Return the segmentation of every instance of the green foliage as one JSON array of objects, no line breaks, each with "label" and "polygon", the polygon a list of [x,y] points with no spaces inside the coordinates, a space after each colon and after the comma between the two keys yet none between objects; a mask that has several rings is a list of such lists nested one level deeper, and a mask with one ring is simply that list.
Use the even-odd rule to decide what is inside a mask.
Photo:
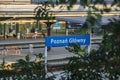
[{"label": "green foliage", "polygon": [[83,52],[84,53],[87,53],[85,52],[87,47],[88,46],[84,47],[84,49],[81,48],[80,44],[71,44],[67,47],[65,48],[70,52],[77,54],[75,55],[79,55]]},{"label": "green foliage", "polygon": [[80,0],[80,4],[85,7],[91,5],[89,4],[93,1],[91,0]]},{"label": "green foliage", "polygon": [[[76,54],[75,56],[71,58],[68,64],[68,66],[66,66],[66,71],[65,71],[67,78],[67,80],[101,80],[105,79],[112,80],[118,80],[118,79],[120,75],[120,69],[119,71],[120,65],[120,30],[119,24],[120,26],[120,20],[112,19],[108,25],[105,26],[109,26],[105,29],[107,29],[103,39],[103,41],[98,50],[92,50],[90,54],[87,54],[85,50],[83,49],[78,45],[76,45],[70,46],[66,49]],[[89,7],[88,11],[88,15],[86,21],[83,26],[84,27],[90,28],[95,26],[96,25],[102,26],[101,25],[101,14],[103,14],[105,12],[110,12],[111,10],[111,9],[107,7],[106,2],[103,0],[81,0],[81,2],[82,6],[87,7]],[[102,4],[104,6],[103,9],[100,9],[94,6],[98,4]],[[115,0],[114,5],[118,4],[118,0]],[[100,12],[101,13],[96,13],[96,11]],[[90,5],[90,4],[94,4],[94,5]]]},{"label": "green foliage", "polygon": [[39,6],[35,8],[35,17],[37,21],[41,20],[42,19],[47,19],[49,17],[48,10],[46,8]]},{"label": "green foliage", "polygon": [[59,4],[65,4],[66,2],[66,0],[59,0]]},{"label": "green foliage", "polygon": [[101,44],[99,49],[97,50],[92,50],[90,54],[87,54],[83,49],[82,51],[80,46],[76,45],[71,46],[68,50],[71,52],[79,53],[83,53],[81,54],[77,54],[77,56],[72,57],[69,62],[67,67],[66,67],[67,79],[70,80],[100,80],[106,79],[111,80],[118,80],[118,79],[120,75],[120,69],[119,71],[120,65],[120,31],[119,33],[120,27],[119,28],[120,22],[120,18],[119,20],[113,19],[112,19],[110,23],[106,25],[109,26],[109,29],[107,29],[103,39],[102,44]]},{"label": "green foliage", "polygon": [[68,5],[67,7],[69,11],[73,6],[74,5],[76,4],[77,0],[68,0],[69,7]]},{"label": "green foliage", "polygon": [[84,27],[88,28],[86,29],[94,27],[98,25],[99,26],[101,26],[101,18],[102,18],[100,14],[96,14],[96,12],[93,16],[92,13],[88,15],[86,20],[84,24],[83,23],[83,27]]},{"label": "green foliage", "polygon": [[9,78],[9,79],[12,78],[12,80],[53,80],[54,78],[54,76],[55,75],[46,77],[47,75],[46,71],[45,73],[44,65],[42,59],[43,59],[43,55],[41,54],[37,54],[39,55],[35,55],[36,57],[34,61],[31,61],[30,56],[29,55],[25,56],[25,59],[21,59],[17,60],[17,63],[16,63],[11,66],[8,66],[13,70],[6,69],[5,65],[4,67],[0,72],[1,77],[6,80]]},{"label": "green foliage", "polygon": [[112,6],[116,5],[120,7],[120,0],[114,0],[112,4]]},{"label": "green foliage", "polygon": [[[106,31],[101,45],[100,44],[100,48],[97,50],[92,50],[90,54],[88,54],[85,47],[83,50],[79,44],[73,45],[73,44],[68,47],[67,50],[76,54],[76,55],[71,58],[67,66],[66,67],[65,73],[67,73],[66,75],[66,79],[69,80],[102,80],[108,78],[106,79],[113,80],[117,80],[120,75],[120,30],[119,24],[120,26],[120,20],[112,19],[109,24],[105,25],[108,26],[108,27]],[[13,80],[53,80],[54,78],[54,76],[45,78],[46,74],[44,68],[44,66],[42,62],[42,55],[40,54],[38,55],[36,55],[36,59],[32,62],[31,63],[30,58],[28,54],[25,58],[26,59],[19,59],[17,64],[13,65],[12,68],[14,70],[9,70],[8,65],[6,69],[3,61],[3,63],[1,67],[2,69],[0,73],[0,75],[3,75],[3,79],[7,79],[7,77],[12,77]],[[101,14],[103,14],[105,12],[110,12],[111,10],[112,9],[108,8],[106,3],[105,0],[80,0],[80,6],[81,4],[84,8],[88,7],[88,13],[86,21],[84,25],[85,27],[90,28],[96,25],[101,25]],[[75,3],[76,5],[77,0],[56,0],[56,2],[55,4],[50,1],[44,2],[42,6],[43,7],[39,6],[35,9],[35,17],[38,23],[40,21],[38,20],[44,19],[49,20],[49,15],[53,13],[49,13],[49,7],[54,7],[55,5],[64,4],[64,3],[67,4],[68,9],[70,9],[72,8]],[[120,5],[120,1],[118,0],[114,0],[111,6],[113,6],[115,5],[119,7]],[[102,4],[103,6],[103,8],[101,9],[97,8],[96,5],[98,4]],[[95,12],[97,11],[98,13]]]},{"label": "green foliage", "polygon": [[42,5],[44,6],[38,6],[34,9],[35,17],[37,24],[38,28],[39,26],[39,21],[42,20],[47,20],[49,24],[49,20],[52,20],[53,19],[52,14],[49,10],[50,5],[52,7],[54,7],[54,4],[50,2],[44,2]]}]

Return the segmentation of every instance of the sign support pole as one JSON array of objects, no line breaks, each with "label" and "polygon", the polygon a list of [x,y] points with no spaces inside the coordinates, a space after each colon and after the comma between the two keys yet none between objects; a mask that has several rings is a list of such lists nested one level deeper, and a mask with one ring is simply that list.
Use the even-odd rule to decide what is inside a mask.
[{"label": "sign support pole", "polygon": [[90,31],[90,44],[88,46],[88,54],[90,54],[91,48],[91,28]]},{"label": "sign support pole", "polygon": [[66,36],[68,36],[68,29],[66,29]]},{"label": "sign support pole", "polygon": [[88,45],[88,54],[90,54],[91,45],[92,44]]},{"label": "sign support pole", "polygon": [[45,51],[44,58],[45,62],[44,60],[45,67],[45,71],[47,74],[47,46],[45,46]]}]

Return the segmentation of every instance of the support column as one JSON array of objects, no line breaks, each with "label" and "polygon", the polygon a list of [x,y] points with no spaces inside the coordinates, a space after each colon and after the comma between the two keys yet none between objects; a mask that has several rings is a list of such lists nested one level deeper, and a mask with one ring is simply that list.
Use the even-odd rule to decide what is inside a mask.
[{"label": "support column", "polygon": [[19,23],[16,23],[16,35],[17,39],[20,39],[20,35],[19,28]]},{"label": "support column", "polygon": [[7,39],[6,36],[6,23],[4,23],[4,40]]},{"label": "support column", "polygon": [[[47,25],[47,36],[51,36],[51,30],[50,26],[51,26],[50,22],[48,22]],[[47,50],[50,51],[51,49],[51,47],[48,47]]]}]

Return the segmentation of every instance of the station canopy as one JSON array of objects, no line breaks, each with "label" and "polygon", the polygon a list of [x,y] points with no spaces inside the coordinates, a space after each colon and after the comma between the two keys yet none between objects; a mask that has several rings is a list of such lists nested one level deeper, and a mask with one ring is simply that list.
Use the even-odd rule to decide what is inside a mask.
[{"label": "station canopy", "polygon": [[[72,17],[56,17],[56,20],[59,21],[64,21],[72,23],[75,23],[84,24],[87,18],[86,16],[80,16],[82,17],[78,16],[74,16]],[[102,16],[101,20],[101,24],[104,25],[108,24],[109,23],[111,19],[115,18],[116,19],[120,19],[120,16]]]}]

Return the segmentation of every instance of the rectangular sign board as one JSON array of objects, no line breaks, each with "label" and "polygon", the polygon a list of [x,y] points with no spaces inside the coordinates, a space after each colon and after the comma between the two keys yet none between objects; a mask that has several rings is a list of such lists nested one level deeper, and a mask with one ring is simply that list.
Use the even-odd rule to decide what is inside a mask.
[{"label": "rectangular sign board", "polygon": [[53,29],[61,29],[61,25],[60,22],[57,22],[52,25],[53,27]]},{"label": "rectangular sign board", "polygon": [[81,45],[89,45],[90,43],[90,35],[88,34],[86,35],[81,35],[67,36],[47,36],[45,39],[45,46],[68,46],[69,44],[73,44],[76,43],[74,44],[79,43]]}]

